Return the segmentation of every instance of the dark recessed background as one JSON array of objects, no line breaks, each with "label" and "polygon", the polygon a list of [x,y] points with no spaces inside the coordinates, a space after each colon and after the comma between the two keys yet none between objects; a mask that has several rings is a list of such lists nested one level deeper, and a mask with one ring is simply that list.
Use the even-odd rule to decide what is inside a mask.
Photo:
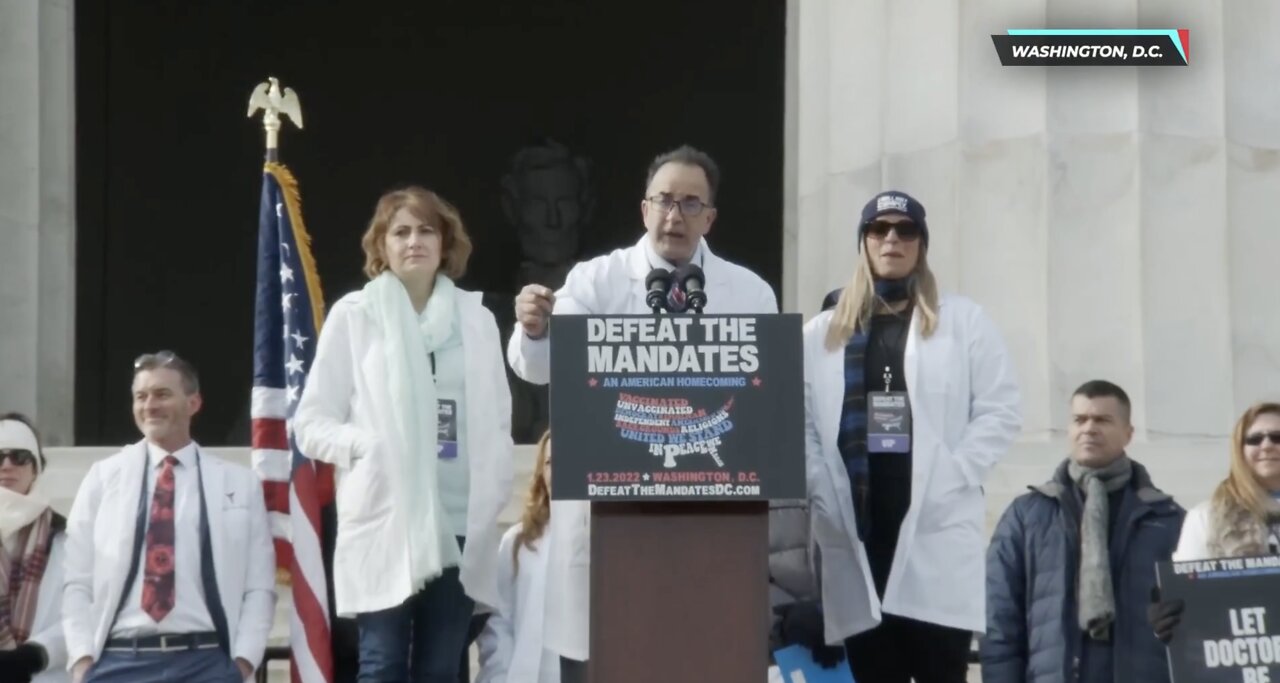
[{"label": "dark recessed background", "polygon": [[300,180],[304,210],[327,301],[363,284],[359,238],[379,194],[393,185],[417,181],[458,204],[477,246],[464,287],[514,294],[519,245],[501,210],[499,180],[514,151],[546,135],[594,161],[597,211],[582,241],[584,258],[632,243],[640,232],[638,209],[647,163],[658,153],[687,142],[712,153],[724,170],[719,220],[710,240],[715,251],[750,267],[780,288],[785,3],[780,0],[653,1],[641,4],[553,0],[503,2],[399,0],[362,3],[262,2],[133,2],[85,0],[76,3],[78,262],[76,436],[81,445],[124,443],[138,438],[129,413],[130,360],[143,351],[169,347],[191,359],[201,371],[206,402],[195,436],[206,445],[226,445],[249,410],[256,236],[263,142],[260,120],[245,118],[251,88],[271,74],[300,94],[306,130],[285,126],[280,156]]}]

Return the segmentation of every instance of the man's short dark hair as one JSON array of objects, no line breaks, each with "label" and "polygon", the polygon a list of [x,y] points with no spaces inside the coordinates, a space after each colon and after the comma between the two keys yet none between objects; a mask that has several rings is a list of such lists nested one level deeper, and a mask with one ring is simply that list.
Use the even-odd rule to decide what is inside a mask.
[{"label": "man's short dark hair", "polygon": [[1073,394],[1073,396],[1081,396],[1091,399],[1105,397],[1112,397],[1122,406],[1126,420],[1130,418],[1132,407],[1129,396],[1120,386],[1105,380],[1091,380],[1081,385]]},{"label": "man's short dark hair", "polygon": [[720,171],[715,161],[706,153],[686,144],[678,148],[655,157],[649,167],[645,184],[646,190],[652,182],[659,169],[669,163],[700,167],[704,172],[708,182],[710,195],[707,199],[710,204],[714,205],[720,183]]},{"label": "man's short dark hair", "polygon": [[162,368],[168,368],[178,372],[181,378],[184,393],[189,396],[198,393],[200,389],[198,374],[193,365],[173,352],[165,350],[154,353],[147,353],[140,356],[134,361],[134,379],[140,372]]}]

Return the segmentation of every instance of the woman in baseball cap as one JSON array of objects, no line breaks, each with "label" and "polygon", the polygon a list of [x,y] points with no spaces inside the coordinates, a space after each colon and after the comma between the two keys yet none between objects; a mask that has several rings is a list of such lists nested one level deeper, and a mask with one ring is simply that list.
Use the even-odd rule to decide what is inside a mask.
[{"label": "woman in baseball cap", "polygon": [[982,482],[1021,429],[1019,391],[1001,335],[979,306],[963,296],[941,295],[927,260],[929,232],[924,205],[907,193],[894,190],[878,194],[865,205],[858,223],[858,253],[851,254],[852,276],[831,307],[805,325],[805,383],[809,392],[806,455],[810,477],[814,538],[821,550],[822,601],[826,643],[844,641],[855,680],[891,683],[964,683],[973,632],[985,631],[984,578],[985,527]]},{"label": "woman in baseball cap", "polygon": [[0,414],[0,683],[23,682],[49,683],[67,681],[65,645],[61,625],[62,558],[66,521],[37,490],[37,482],[46,464],[38,435],[30,420],[18,413]]}]

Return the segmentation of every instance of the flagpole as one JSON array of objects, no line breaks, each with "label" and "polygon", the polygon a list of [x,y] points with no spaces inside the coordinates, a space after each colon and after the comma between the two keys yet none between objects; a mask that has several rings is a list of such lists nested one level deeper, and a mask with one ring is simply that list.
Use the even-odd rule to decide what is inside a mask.
[{"label": "flagpole", "polygon": [[249,118],[262,109],[265,135],[265,162],[262,169],[263,189],[259,206],[258,263],[254,313],[254,379],[251,405],[253,469],[261,480],[276,560],[277,582],[291,598],[289,625],[290,680],[296,683],[333,683],[335,657],[332,649],[331,584],[326,567],[324,506],[332,504],[332,466],[308,460],[291,438],[293,414],[305,384],[324,316],[324,302],[303,216],[298,184],[291,171],[279,162],[278,145],[283,116],[302,129],[302,114],[297,94],[273,77],[255,87],[249,100]]},{"label": "flagpole", "polygon": [[278,162],[278,141],[282,114],[289,119],[301,130],[303,126],[303,119],[299,100],[295,92],[290,88],[281,88],[276,77],[269,77],[267,81],[256,86],[251,94],[247,116],[251,117],[260,109],[264,111],[263,124],[266,139],[265,146],[265,160],[269,163]]}]

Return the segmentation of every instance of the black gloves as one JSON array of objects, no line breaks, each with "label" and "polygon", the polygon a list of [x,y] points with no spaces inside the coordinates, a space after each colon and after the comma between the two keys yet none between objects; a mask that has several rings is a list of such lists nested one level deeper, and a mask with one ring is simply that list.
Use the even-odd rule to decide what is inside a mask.
[{"label": "black gloves", "polygon": [[47,663],[47,654],[45,648],[35,642],[28,642],[12,650],[0,651],[0,683],[29,683],[34,675],[44,670]]},{"label": "black gloves", "polygon": [[1151,602],[1148,607],[1147,614],[1148,621],[1158,639],[1167,645],[1170,641],[1176,626],[1180,623],[1185,604],[1183,600],[1175,600],[1161,601],[1159,587],[1153,587],[1151,593]]},{"label": "black gloves", "polygon": [[825,645],[823,617],[818,601],[807,601],[791,604],[782,615],[781,633],[784,642],[789,645],[798,644],[809,648],[813,653],[814,661],[824,668],[833,668],[846,657],[843,645],[831,646]]}]

